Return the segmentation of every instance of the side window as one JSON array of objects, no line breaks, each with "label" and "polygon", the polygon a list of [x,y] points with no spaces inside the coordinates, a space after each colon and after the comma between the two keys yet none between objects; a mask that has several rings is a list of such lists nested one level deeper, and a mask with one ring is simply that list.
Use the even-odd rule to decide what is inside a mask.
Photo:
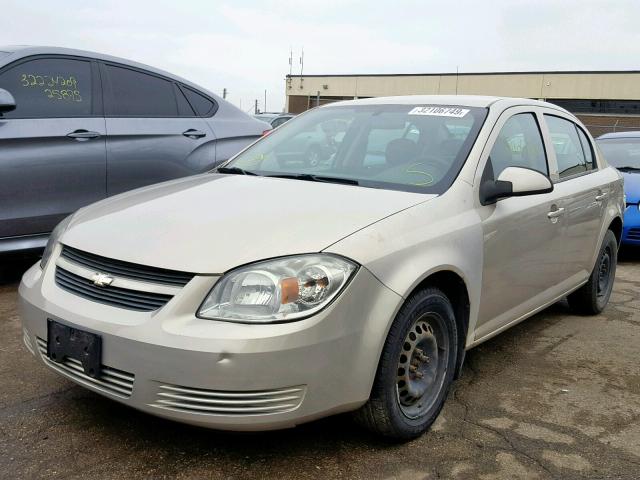
[{"label": "side window", "polygon": [[195,91],[187,87],[181,87],[188,100],[191,105],[198,115],[203,116],[207,116],[211,114],[214,110],[215,105],[212,101]]},{"label": "side window", "polygon": [[127,68],[105,65],[106,78],[105,99],[105,115],[110,116],[139,117],[178,117],[178,108],[173,83],[162,78],[146,74]]},{"label": "side window", "polygon": [[580,128],[576,126],[576,128],[584,154],[586,160],[586,164],[587,170],[592,170],[597,168],[592,148],[590,143],[587,137],[584,132]]},{"label": "side window", "polygon": [[522,167],[535,170],[545,175],[549,174],[546,156],[540,131],[533,113],[524,113],[515,115],[509,118],[501,130],[491,150],[490,157],[494,172],[494,178],[497,179],[502,171],[508,167]]},{"label": "side window", "polygon": [[564,178],[584,172],[588,170],[584,151],[578,135],[578,132],[574,123],[568,120],[555,116],[549,115],[545,115],[545,117],[555,151],[558,164],[558,169],[560,178]]},{"label": "side window", "polygon": [[14,97],[16,101],[16,110],[4,113],[4,118],[55,118],[91,116],[93,112],[92,103],[92,84],[91,65],[90,61],[67,59],[43,58],[24,62],[10,68],[0,74],[0,87],[9,91]]}]

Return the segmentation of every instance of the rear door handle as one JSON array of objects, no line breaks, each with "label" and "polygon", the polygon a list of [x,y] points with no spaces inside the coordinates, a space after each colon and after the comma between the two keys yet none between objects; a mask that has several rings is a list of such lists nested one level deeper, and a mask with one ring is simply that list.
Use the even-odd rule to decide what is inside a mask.
[{"label": "rear door handle", "polygon": [[598,202],[600,202],[604,200],[608,197],[608,193],[607,192],[603,192],[595,197],[595,200]]},{"label": "rear door handle", "polygon": [[98,132],[85,130],[86,129],[79,129],[65,135],[68,137],[81,141],[84,141],[99,137],[102,135]]},{"label": "rear door handle", "polygon": [[189,129],[182,133],[182,135],[189,138],[196,139],[201,138],[206,136],[206,133],[202,131],[193,129]]},{"label": "rear door handle", "polygon": [[556,219],[564,214],[565,208],[561,207],[548,213],[547,215],[549,219]]}]

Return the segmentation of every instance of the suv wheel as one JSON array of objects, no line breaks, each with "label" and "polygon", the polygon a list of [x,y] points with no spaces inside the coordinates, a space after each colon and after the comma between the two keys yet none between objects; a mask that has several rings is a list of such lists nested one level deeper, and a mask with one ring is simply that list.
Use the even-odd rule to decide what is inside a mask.
[{"label": "suv wheel", "polygon": [[609,300],[614,284],[617,262],[617,251],[618,247],[617,240],[613,232],[609,230],[605,236],[595,266],[587,283],[573,293],[568,296],[568,301],[571,308],[578,313],[593,315],[601,313],[607,304]]},{"label": "suv wheel", "polygon": [[399,312],[392,325],[383,350],[369,401],[356,414],[356,419],[367,428],[376,433],[399,440],[408,440],[423,434],[435,420],[442,408],[454,376],[458,347],[455,315],[449,299],[437,288],[427,288],[412,295]]}]

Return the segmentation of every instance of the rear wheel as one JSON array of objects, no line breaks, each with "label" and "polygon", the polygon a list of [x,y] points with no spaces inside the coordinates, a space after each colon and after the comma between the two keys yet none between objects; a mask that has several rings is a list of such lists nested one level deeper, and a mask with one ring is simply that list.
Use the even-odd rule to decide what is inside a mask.
[{"label": "rear wheel", "polygon": [[596,264],[587,283],[573,293],[568,296],[568,301],[572,309],[576,312],[589,315],[593,315],[601,313],[608,303],[613,287],[617,263],[618,244],[615,235],[609,229],[605,236],[598,257]]},{"label": "rear wheel", "polygon": [[450,300],[437,288],[427,288],[414,294],[400,310],[391,328],[382,353],[370,399],[356,414],[356,419],[367,428],[376,433],[399,440],[408,440],[423,434],[435,420],[441,410],[453,379],[458,348],[455,316]]}]

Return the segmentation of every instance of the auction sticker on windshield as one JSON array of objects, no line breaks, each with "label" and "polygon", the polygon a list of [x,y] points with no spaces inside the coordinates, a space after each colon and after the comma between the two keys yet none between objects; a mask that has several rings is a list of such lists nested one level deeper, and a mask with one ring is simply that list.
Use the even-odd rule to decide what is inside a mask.
[{"label": "auction sticker on windshield", "polygon": [[437,116],[452,117],[461,118],[465,116],[469,111],[469,109],[460,108],[456,107],[436,107],[433,106],[429,107],[415,107],[407,114],[412,115],[420,115]]}]

